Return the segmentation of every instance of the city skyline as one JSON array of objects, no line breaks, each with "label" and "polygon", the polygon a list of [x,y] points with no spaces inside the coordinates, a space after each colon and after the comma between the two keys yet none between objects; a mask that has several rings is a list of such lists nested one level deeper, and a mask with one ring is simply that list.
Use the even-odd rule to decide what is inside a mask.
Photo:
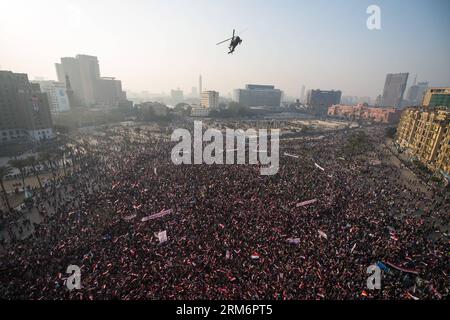
[{"label": "city skyline", "polygon": [[[121,79],[125,90],[169,93],[171,89],[179,88],[186,92],[198,83],[199,73],[203,76],[204,90],[218,90],[223,97],[248,83],[272,84],[284,91],[287,96],[299,97],[302,84],[308,89],[340,90],[346,95],[375,97],[382,93],[386,74],[406,72],[418,75],[418,81],[429,81],[429,86],[447,86],[450,82],[449,44],[443,40],[450,25],[445,15],[450,7],[450,2],[436,0],[425,3],[417,1],[346,1],[330,3],[326,1],[311,3],[292,1],[259,3],[251,0],[244,3],[234,1],[194,2],[175,0],[164,2],[136,2],[125,7],[117,1],[94,1],[67,1],[63,3],[48,0],[37,3],[26,1],[17,1],[7,5],[5,18],[0,21],[0,62],[2,69],[28,74],[30,79],[41,77],[50,80],[57,80],[54,64],[59,58],[81,54],[97,56],[101,64],[101,74]],[[226,48],[214,44],[228,35],[234,28],[243,32],[243,43],[233,55],[226,55]],[[382,29],[373,31],[366,29],[367,7],[372,4],[380,5]],[[231,15],[233,19],[214,19],[219,13]],[[422,42],[411,42],[411,33]],[[52,30],[47,35],[41,30]],[[21,24],[16,21],[20,15]],[[428,55],[433,51],[433,59]],[[412,85],[410,78],[407,87]]]},{"label": "city skyline", "polygon": [[450,0],[128,0],[14,0],[0,0],[0,247],[0,298],[7,302],[21,300],[52,301],[142,301],[162,307],[163,316],[192,317],[279,316],[285,309],[290,315],[309,301],[352,301],[351,305],[373,301],[445,301],[450,297],[448,251],[450,228],[450,44],[448,40]]}]

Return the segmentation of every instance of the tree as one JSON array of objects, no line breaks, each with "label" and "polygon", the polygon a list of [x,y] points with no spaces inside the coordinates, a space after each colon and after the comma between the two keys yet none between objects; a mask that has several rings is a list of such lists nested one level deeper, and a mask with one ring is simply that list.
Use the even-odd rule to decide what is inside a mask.
[{"label": "tree", "polygon": [[232,101],[231,101],[228,106],[228,109],[232,111],[236,111],[242,108],[242,107],[239,103]]},{"label": "tree", "polygon": [[57,148],[56,150],[55,148],[54,154],[56,158],[57,161],[58,159],[57,166],[58,170],[60,167],[58,164],[60,161],[62,164],[64,175],[66,175],[66,170],[65,155],[65,151],[66,150]]},{"label": "tree", "polygon": [[179,112],[183,115],[185,116],[189,116],[191,112],[192,108],[189,104],[185,103],[182,102],[177,104],[174,109],[175,112]]},{"label": "tree", "polygon": [[186,109],[189,105],[189,104],[182,102],[180,103],[178,103],[175,107],[175,111],[182,111]]},{"label": "tree", "polygon": [[45,163],[43,164],[47,164],[50,168],[54,182],[56,180],[56,176],[54,170],[53,163],[53,159],[54,155],[52,153],[48,152],[43,152],[39,154],[39,161]]},{"label": "tree", "polygon": [[250,115],[251,113],[250,109],[247,107],[243,106],[240,104],[236,102],[233,101],[229,103],[228,109],[234,117],[235,116],[243,116]]},{"label": "tree", "polygon": [[37,159],[33,156],[29,156],[26,160],[28,165],[29,165],[32,167],[33,173],[35,176],[38,182],[40,189],[42,189],[42,184],[40,179],[39,174],[36,168],[36,167],[38,164],[38,163]]},{"label": "tree", "polygon": [[0,166],[0,184],[2,191],[3,192],[5,201],[8,211],[11,211],[11,207],[9,202],[8,195],[4,186],[3,179],[8,175],[12,173],[11,167],[7,166]]},{"label": "tree", "polygon": [[363,131],[357,131],[351,135],[341,149],[341,154],[346,158],[351,158],[355,156],[363,153],[371,148],[368,138],[367,134]]},{"label": "tree", "polygon": [[20,171],[23,187],[24,189],[25,187],[25,179],[24,170],[27,166],[27,162],[25,160],[21,159],[13,159],[15,160],[11,160],[7,163],[11,166],[19,170],[19,173]]}]

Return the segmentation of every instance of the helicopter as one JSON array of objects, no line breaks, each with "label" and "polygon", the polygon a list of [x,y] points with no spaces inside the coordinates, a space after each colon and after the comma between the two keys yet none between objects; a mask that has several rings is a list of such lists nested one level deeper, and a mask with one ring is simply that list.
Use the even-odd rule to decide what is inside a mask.
[{"label": "helicopter", "polygon": [[231,38],[227,39],[216,44],[217,45],[230,41],[228,54],[233,54],[236,48],[236,47],[242,43],[242,39],[238,36],[235,36],[235,29],[233,29],[233,34]]}]

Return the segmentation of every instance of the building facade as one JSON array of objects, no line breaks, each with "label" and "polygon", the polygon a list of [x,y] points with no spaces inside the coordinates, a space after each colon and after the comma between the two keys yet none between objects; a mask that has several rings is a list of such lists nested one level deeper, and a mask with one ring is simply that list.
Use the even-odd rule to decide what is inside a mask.
[{"label": "building facade", "polygon": [[408,103],[412,106],[422,106],[423,99],[426,91],[427,91],[428,87],[428,82],[420,82],[417,84],[415,84],[410,87],[408,91],[407,97]]},{"label": "building facade", "polygon": [[433,171],[441,171],[450,175],[450,111],[442,109],[420,108],[408,108],[403,113],[397,131],[397,136],[396,141],[398,145],[413,157],[417,159]]},{"label": "building facade", "polygon": [[389,107],[400,108],[402,103],[404,94],[406,87],[409,73],[401,73],[397,74],[387,74],[383,92],[381,100],[381,107]]},{"label": "building facade", "polygon": [[39,85],[30,83],[26,74],[16,73],[9,71],[0,71],[0,143],[9,143],[25,141],[39,141],[54,138],[53,126],[47,94],[40,91]]},{"label": "building facade", "polygon": [[238,102],[241,105],[247,107],[280,107],[282,95],[282,91],[274,88],[276,87],[272,85],[258,85],[248,84],[245,89],[236,89],[234,93],[235,95],[234,100]]},{"label": "building facade", "polygon": [[328,110],[328,116],[341,118],[354,121],[355,120],[364,120],[387,124],[395,124],[399,122],[401,115],[402,111],[394,108],[382,108],[372,107],[363,104],[359,104],[355,106],[343,105],[335,105],[331,106]]},{"label": "building facade", "polygon": [[184,99],[184,94],[183,90],[177,89],[175,90],[171,90],[171,98],[174,103],[178,103],[183,101]]},{"label": "building facade", "polygon": [[53,115],[57,115],[62,112],[70,111],[70,105],[68,96],[66,91],[66,87],[64,83],[53,81],[33,81],[39,84],[41,92],[47,93],[48,100],[50,105],[50,110]]},{"label": "building facade", "polygon": [[194,117],[205,117],[209,116],[210,112],[210,110],[209,108],[199,107],[192,107],[191,112],[191,116]]},{"label": "building facade", "polygon": [[58,81],[65,84],[66,88],[70,90],[73,97],[69,97],[69,100],[73,100],[72,106],[82,106],[86,107],[99,106],[116,107],[122,104],[127,104],[126,95],[122,90],[122,86],[121,81],[111,77],[101,77],[98,58],[94,56],[84,55],[78,55],[75,57],[62,57],[60,63],[55,63]]},{"label": "building facade", "polygon": [[191,92],[191,97],[193,98],[197,98],[198,96],[197,87],[192,87]]},{"label": "building facade", "polygon": [[58,80],[58,82],[62,82],[66,84],[66,76],[70,79],[71,87],[78,102],[83,105],[90,106],[94,105],[96,102],[96,97],[95,90],[97,81],[100,77],[99,63],[97,57],[86,55],[78,55],[75,57],[62,57],[60,63],[55,64]]},{"label": "building facade", "polygon": [[306,89],[305,85],[302,85],[300,95],[300,99],[299,99],[301,103],[304,103],[305,101],[305,91]]},{"label": "building facade", "polygon": [[218,109],[219,103],[219,92],[215,91],[206,91],[202,93],[201,104],[201,105],[203,108],[214,109]]},{"label": "building facade", "polygon": [[450,87],[435,87],[428,89],[425,94],[422,105],[426,107],[445,107],[450,110]]},{"label": "building facade", "polygon": [[309,90],[307,97],[307,105],[311,113],[322,116],[327,115],[329,108],[333,105],[340,104],[342,92],[338,90],[339,91],[331,90],[322,90],[318,89],[316,90]]},{"label": "building facade", "polygon": [[103,77],[96,80],[95,94],[96,96],[96,105],[108,107],[120,107],[121,103],[127,100],[126,94],[122,89],[122,85],[121,81],[116,79],[112,77]]}]

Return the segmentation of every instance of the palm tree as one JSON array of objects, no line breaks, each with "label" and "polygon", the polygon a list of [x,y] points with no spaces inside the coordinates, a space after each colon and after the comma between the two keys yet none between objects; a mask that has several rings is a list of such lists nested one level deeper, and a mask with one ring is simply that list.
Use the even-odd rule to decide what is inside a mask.
[{"label": "palm tree", "polygon": [[42,189],[42,184],[40,179],[39,174],[37,171],[36,166],[38,163],[37,159],[33,156],[29,156],[26,160],[27,164],[31,166],[33,171],[33,173],[37,179],[40,189]]},{"label": "palm tree", "polygon": [[4,177],[12,173],[11,167],[7,166],[0,166],[0,185],[2,190],[8,211],[11,211],[11,208],[6,190],[5,189],[3,181]]},{"label": "palm tree", "polygon": [[10,166],[15,168],[18,169],[21,175],[23,186],[24,190],[25,188],[25,180],[24,169],[26,168],[27,164],[25,160],[21,159],[13,159],[15,160],[10,160],[8,163]]},{"label": "palm tree", "polygon": [[39,159],[40,161],[49,165],[52,175],[54,182],[56,179],[56,178],[53,165],[53,154],[49,152],[44,152],[39,154]]},{"label": "palm tree", "polygon": [[[63,149],[56,149],[55,151],[55,155],[58,159],[57,158],[58,164],[59,161],[62,162],[63,172],[64,172],[64,176],[66,176],[66,171],[65,154],[65,150]],[[59,165],[58,166],[59,168]]]}]

